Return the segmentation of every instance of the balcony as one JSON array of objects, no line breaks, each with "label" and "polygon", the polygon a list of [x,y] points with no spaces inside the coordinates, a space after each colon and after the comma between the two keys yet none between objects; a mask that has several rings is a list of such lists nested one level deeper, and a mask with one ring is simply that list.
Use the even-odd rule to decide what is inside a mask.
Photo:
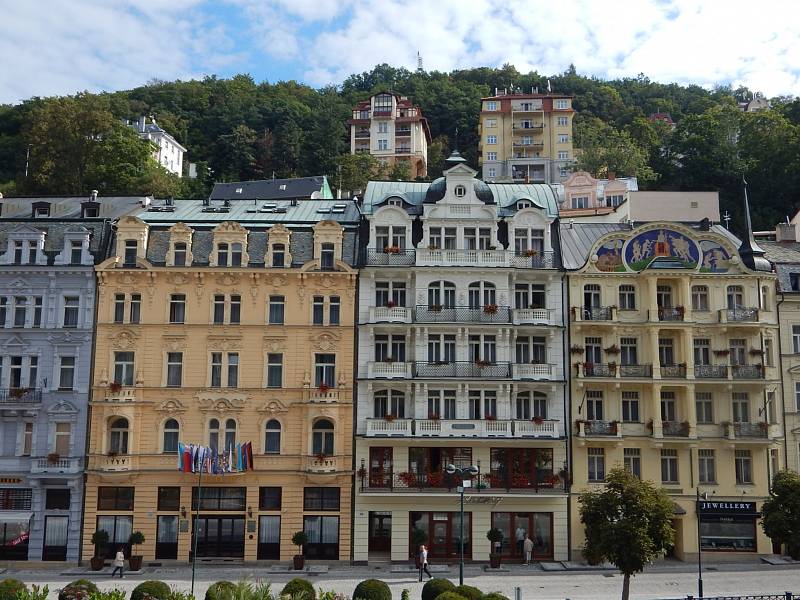
[{"label": "balcony", "polygon": [[368,378],[389,379],[406,379],[411,378],[411,363],[405,362],[384,361],[382,362],[368,362]]},{"label": "balcony", "polygon": [[398,137],[410,137],[411,135],[411,129],[409,128],[396,128],[395,131],[395,136]]},{"label": "balcony", "polygon": [[603,364],[605,363],[593,363],[586,362],[581,363],[582,369],[582,373],[584,377],[616,377],[617,365],[614,363]]},{"label": "balcony", "polygon": [[618,369],[620,377],[625,378],[652,378],[653,371],[651,364],[641,364],[637,365],[619,365]]},{"label": "balcony", "polygon": [[412,153],[412,148],[410,147],[396,147],[395,150],[395,154],[399,154],[403,155]]},{"label": "balcony", "polygon": [[548,325],[553,324],[552,320],[554,313],[553,309],[539,308],[526,308],[524,309],[513,309],[512,314],[512,322],[517,325],[533,324],[536,325]]},{"label": "balcony", "polygon": [[385,306],[381,307],[369,307],[369,323],[412,323],[412,309],[407,307],[391,306]]},{"label": "balcony", "polygon": [[415,251],[412,249],[403,249],[396,251],[387,252],[383,250],[371,249],[367,249],[362,261],[363,264],[369,266],[410,266],[414,265],[415,259]]},{"label": "balcony", "polygon": [[513,147],[522,147],[527,148],[542,149],[544,146],[543,142],[523,141],[519,142],[514,140]]},{"label": "balcony", "polygon": [[666,421],[662,421],[662,435],[665,437],[689,437],[689,422]]},{"label": "balcony", "polygon": [[719,311],[720,322],[758,322],[759,318],[759,308],[753,308],[739,307],[741,308],[723,309]]},{"label": "balcony", "polygon": [[555,264],[553,252],[543,252],[517,253],[505,250],[489,249],[462,250],[456,249],[441,249],[434,247],[416,250],[416,266],[467,266],[528,268],[537,269],[553,269]]},{"label": "balcony", "polygon": [[371,418],[366,420],[366,437],[411,437],[413,434],[413,419],[396,419],[388,420],[384,418]]},{"label": "balcony", "polygon": [[572,309],[574,320],[579,321],[610,321],[614,319],[614,308],[610,306],[600,306],[592,307],[584,306],[582,307],[573,307]]},{"label": "balcony", "polygon": [[490,363],[462,361],[454,362],[435,361],[433,362],[414,362],[414,376],[421,378],[435,378],[444,377],[510,379],[510,363]]},{"label": "balcony", "polygon": [[541,123],[531,123],[519,122],[513,124],[512,128],[516,130],[515,133],[530,131],[535,133],[535,132],[543,130],[545,124]]},{"label": "balcony", "polygon": [[727,379],[728,375],[728,369],[727,365],[694,365],[694,375],[696,379]]},{"label": "balcony", "polygon": [[417,305],[416,310],[416,323],[510,323],[510,308],[506,306],[500,306],[492,304],[481,307],[470,307],[458,306],[452,307],[437,305]]},{"label": "balcony", "polygon": [[680,322],[684,321],[685,309],[682,307],[659,307],[657,311],[657,317],[659,321],[663,321]]},{"label": "balcony", "polygon": [[477,438],[558,439],[560,435],[559,421],[546,419],[518,420],[474,419],[395,419],[375,418],[366,420],[366,437],[414,437]]},{"label": "balcony", "polygon": [[[412,471],[398,472],[391,469],[371,469],[367,473],[365,468],[357,473],[361,493],[394,493],[398,492],[421,493],[453,493],[463,480],[460,475],[437,471],[418,473]],[[471,478],[471,485],[464,490],[466,494],[480,494],[489,491],[504,491],[508,493],[564,493],[562,479],[550,472],[543,472],[533,476],[503,470],[485,474],[481,473]]]},{"label": "balcony", "polygon": [[358,139],[370,138],[370,131],[368,130],[360,130],[355,132],[355,138]]},{"label": "balcony", "polygon": [[105,402],[124,403],[136,402],[136,389],[132,386],[126,386],[119,389],[117,384],[112,384],[98,394],[97,397],[102,397]]},{"label": "balcony", "polygon": [[372,117],[391,117],[395,111],[390,107],[381,107],[375,106],[372,111]]},{"label": "balcony", "polygon": [[134,470],[135,456],[125,454],[111,455],[102,455],[96,454],[90,456],[88,470],[95,470],[111,472],[127,471]]},{"label": "balcony", "polygon": [[12,388],[8,389],[0,389],[0,404],[15,405],[28,405],[41,403],[42,399],[42,392],[40,389],[20,388]]},{"label": "balcony", "polygon": [[686,364],[678,364],[676,365],[660,365],[660,372],[661,378],[671,378],[686,379]]},{"label": "balcony", "polygon": [[59,457],[58,459],[52,460],[45,458],[35,458],[30,461],[31,474],[76,474],[82,472],[82,458]]},{"label": "balcony", "polygon": [[732,365],[731,368],[733,379],[764,379],[764,370],[761,364],[755,364],[753,365]]},{"label": "balcony", "polygon": [[598,436],[605,437],[621,437],[622,429],[617,421],[587,420],[577,420],[578,432],[578,437],[585,437]]},{"label": "balcony", "polygon": [[514,363],[512,366],[512,376],[514,380],[533,380],[550,379],[553,375],[555,371],[555,365],[544,363]]},{"label": "balcony", "polygon": [[306,398],[309,402],[318,403],[334,403],[338,402],[342,399],[342,394],[339,389],[322,385],[322,386],[311,388],[307,388],[306,393]]},{"label": "balcony", "polygon": [[751,422],[737,422],[724,424],[727,431],[726,437],[730,439],[738,439],[742,438],[751,439],[768,439],[770,435],[770,427],[769,423],[765,422],[749,423]]},{"label": "balcony", "polygon": [[333,473],[350,470],[350,459],[346,456],[338,456],[314,455],[304,457],[303,468],[306,472],[315,473]]}]

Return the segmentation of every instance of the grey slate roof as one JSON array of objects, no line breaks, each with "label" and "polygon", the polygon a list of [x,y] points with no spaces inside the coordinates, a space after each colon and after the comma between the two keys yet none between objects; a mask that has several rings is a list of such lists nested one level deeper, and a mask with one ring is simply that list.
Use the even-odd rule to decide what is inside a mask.
[{"label": "grey slate roof", "polygon": [[48,259],[48,265],[53,265],[55,257],[64,250],[64,233],[81,227],[89,230],[90,234],[89,250],[95,256],[95,262],[99,262],[105,259],[107,250],[109,246],[112,233],[111,224],[102,220],[88,220],[80,223],[70,222],[60,222],[50,218],[47,222],[34,223],[27,221],[4,220],[0,221],[0,253],[6,252],[7,241],[11,233],[20,227],[32,227],[45,232],[45,239],[44,252]]},{"label": "grey slate roof", "polygon": [[[81,204],[91,201],[89,197],[83,197],[8,197],[0,199],[0,221],[8,219],[41,221],[81,220]],[[149,199],[143,196],[98,196],[99,219],[116,219],[140,209]],[[33,218],[33,204],[38,202],[46,202],[50,204],[50,216]]]},{"label": "grey slate roof", "polygon": [[[215,183],[210,196],[210,200],[271,200],[295,198],[311,198],[314,193],[320,194],[328,187],[325,176],[301,177],[300,178],[261,180],[224,183]],[[285,185],[285,189],[280,188]]]},{"label": "grey slate roof", "polygon": [[800,243],[794,242],[785,242],[759,241],[759,245],[766,251],[765,257],[774,265],[776,273],[778,277],[778,285],[781,292],[797,293],[797,290],[793,290],[791,284],[791,275],[796,274],[800,275]]}]

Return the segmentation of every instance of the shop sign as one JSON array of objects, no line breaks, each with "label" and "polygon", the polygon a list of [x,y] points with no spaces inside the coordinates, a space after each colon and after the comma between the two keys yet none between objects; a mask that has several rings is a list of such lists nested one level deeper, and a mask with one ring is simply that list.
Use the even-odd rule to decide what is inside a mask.
[{"label": "shop sign", "polygon": [[755,502],[727,501],[699,501],[698,506],[698,512],[702,515],[718,515],[722,514],[727,515],[739,515],[758,516]]}]

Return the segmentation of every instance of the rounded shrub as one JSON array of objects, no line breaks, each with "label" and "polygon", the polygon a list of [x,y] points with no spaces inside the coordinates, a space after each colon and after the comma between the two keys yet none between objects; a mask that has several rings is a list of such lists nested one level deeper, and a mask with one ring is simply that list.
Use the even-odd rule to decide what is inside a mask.
[{"label": "rounded shrub", "polygon": [[94,582],[86,579],[79,579],[70,583],[60,590],[58,596],[58,600],[82,600],[93,594],[98,593],[98,589]]},{"label": "rounded shrub", "polygon": [[205,596],[205,600],[232,600],[236,588],[235,584],[229,581],[222,580],[214,583],[207,589]]},{"label": "rounded shrub", "polygon": [[27,591],[27,587],[22,581],[11,578],[7,578],[0,581],[0,600],[16,600],[18,592],[22,591],[23,592]]},{"label": "rounded shrub", "polygon": [[456,587],[450,580],[442,578],[433,578],[426,582],[422,589],[421,600],[436,600],[437,597],[444,592],[453,591]]},{"label": "rounded shrub", "polygon": [[481,598],[481,600],[510,600],[509,598],[502,594],[498,592],[491,592],[484,594]]},{"label": "rounded shrub", "polygon": [[453,591],[446,591],[437,596],[435,600],[467,600],[462,596]]},{"label": "rounded shrub", "polygon": [[130,596],[130,600],[149,600],[148,596],[157,600],[169,600],[171,593],[169,586],[165,583],[161,581],[150,580],[143,582],[134,588]]},{"label": "rounded shrub", "polygon": [[315,600],[316,594],[313,585],[306,580],[299,578],[294,578],[287,583],[282,590],[280,596],[290,596],[293,600],[297,598],[301,598],[304,600]]},{"label": "rounded shrub", "polygon": [[481,600],[484,595],[479,589],[473,586],[465,585],[460,585],[455,588],[454,592],[462,596],[468,600]]},{"label": "rounded shrub", "polygon": [[352,596],[353,600],[392,600],[392,595],[389,587],[385,582],[375,579],[369,579],[361,582],[356,586]]}]

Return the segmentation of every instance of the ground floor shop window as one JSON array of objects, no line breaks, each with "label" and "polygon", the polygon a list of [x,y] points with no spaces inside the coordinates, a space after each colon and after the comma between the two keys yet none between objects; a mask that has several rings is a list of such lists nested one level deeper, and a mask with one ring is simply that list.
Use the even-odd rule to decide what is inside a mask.
[{"label": "ground floor shop window", "polygon": [[158,559],[172,560],[177,559],[178,537],[178,515],[159,515],[157,519],[157,528],[155,558]]},{"label": "ground floor shop window", "polygon": [[28,556],[29,530],[30,515],[4,515],[0,514],[0,560],[27,560]]},{"label": "ground floor shop window", "polygon": [[118,548],[122,547],[126,557],[130,557],[130,547],[129,540],[133,525],[133,516],[111,516],[105,515],[97,517],[97,530],[105,530],[108,534],[109,542],[103,547],[99,548],[99,555],[108,558],[113,558],[116,554]]},{"label": "ground floor shop window", "polygon": [[551,560],[553,556],[553,520],[552,513],[506,512],[492,512],[492,527],[500,530],[503,534],[503,539],[500,551],[501,555],[520,560],[524,559],[524,541],[528,536],[533,543],[533,549],[532,560]]},{"label": "ground floor shop window", "polygon": [[338,560],[339,554],[339,516],[304,516],[304,530],[308,537],[308,543],[303,547],[304,557],[311,559],[329,559]]},{"label": "ground floor shop window", "polygon": [[720,551],[756,552],[756,519],[751,517],[721,516],[703,515],[700,525],[702,550]]},{"label": "ground floor shop window", "polygon": [[496,488],[552,487],[559,482],[553,471],[553,450],[549,448],[491,448],[491,458],[490,473],[488,477],[489,487]]},{"label": "ground floor shop window", "polygon": [[68,531],[68,516],[45,516],[45,529],[44,542],[42,556],[42,561],[65,561],[67,553]]},{"label": "ground floor shop window", "polygon": [[[426,534],[428,541],[427,545],[430,558],[457,558],[460,554],[461,527],[460,512],[410,512],[409,550],[413,556],[419,549],[412,547],[411,540],[415,530],[421,530]],[[464,558],[471,558],[471,512],[465,512],[463,529],[464,541]]]},{"label": "ground floor shop window", "polygon": [[280,515],[263,515],[259,517],[259,527],[258,550],[257,558],[260,560],[280,560]]}]

